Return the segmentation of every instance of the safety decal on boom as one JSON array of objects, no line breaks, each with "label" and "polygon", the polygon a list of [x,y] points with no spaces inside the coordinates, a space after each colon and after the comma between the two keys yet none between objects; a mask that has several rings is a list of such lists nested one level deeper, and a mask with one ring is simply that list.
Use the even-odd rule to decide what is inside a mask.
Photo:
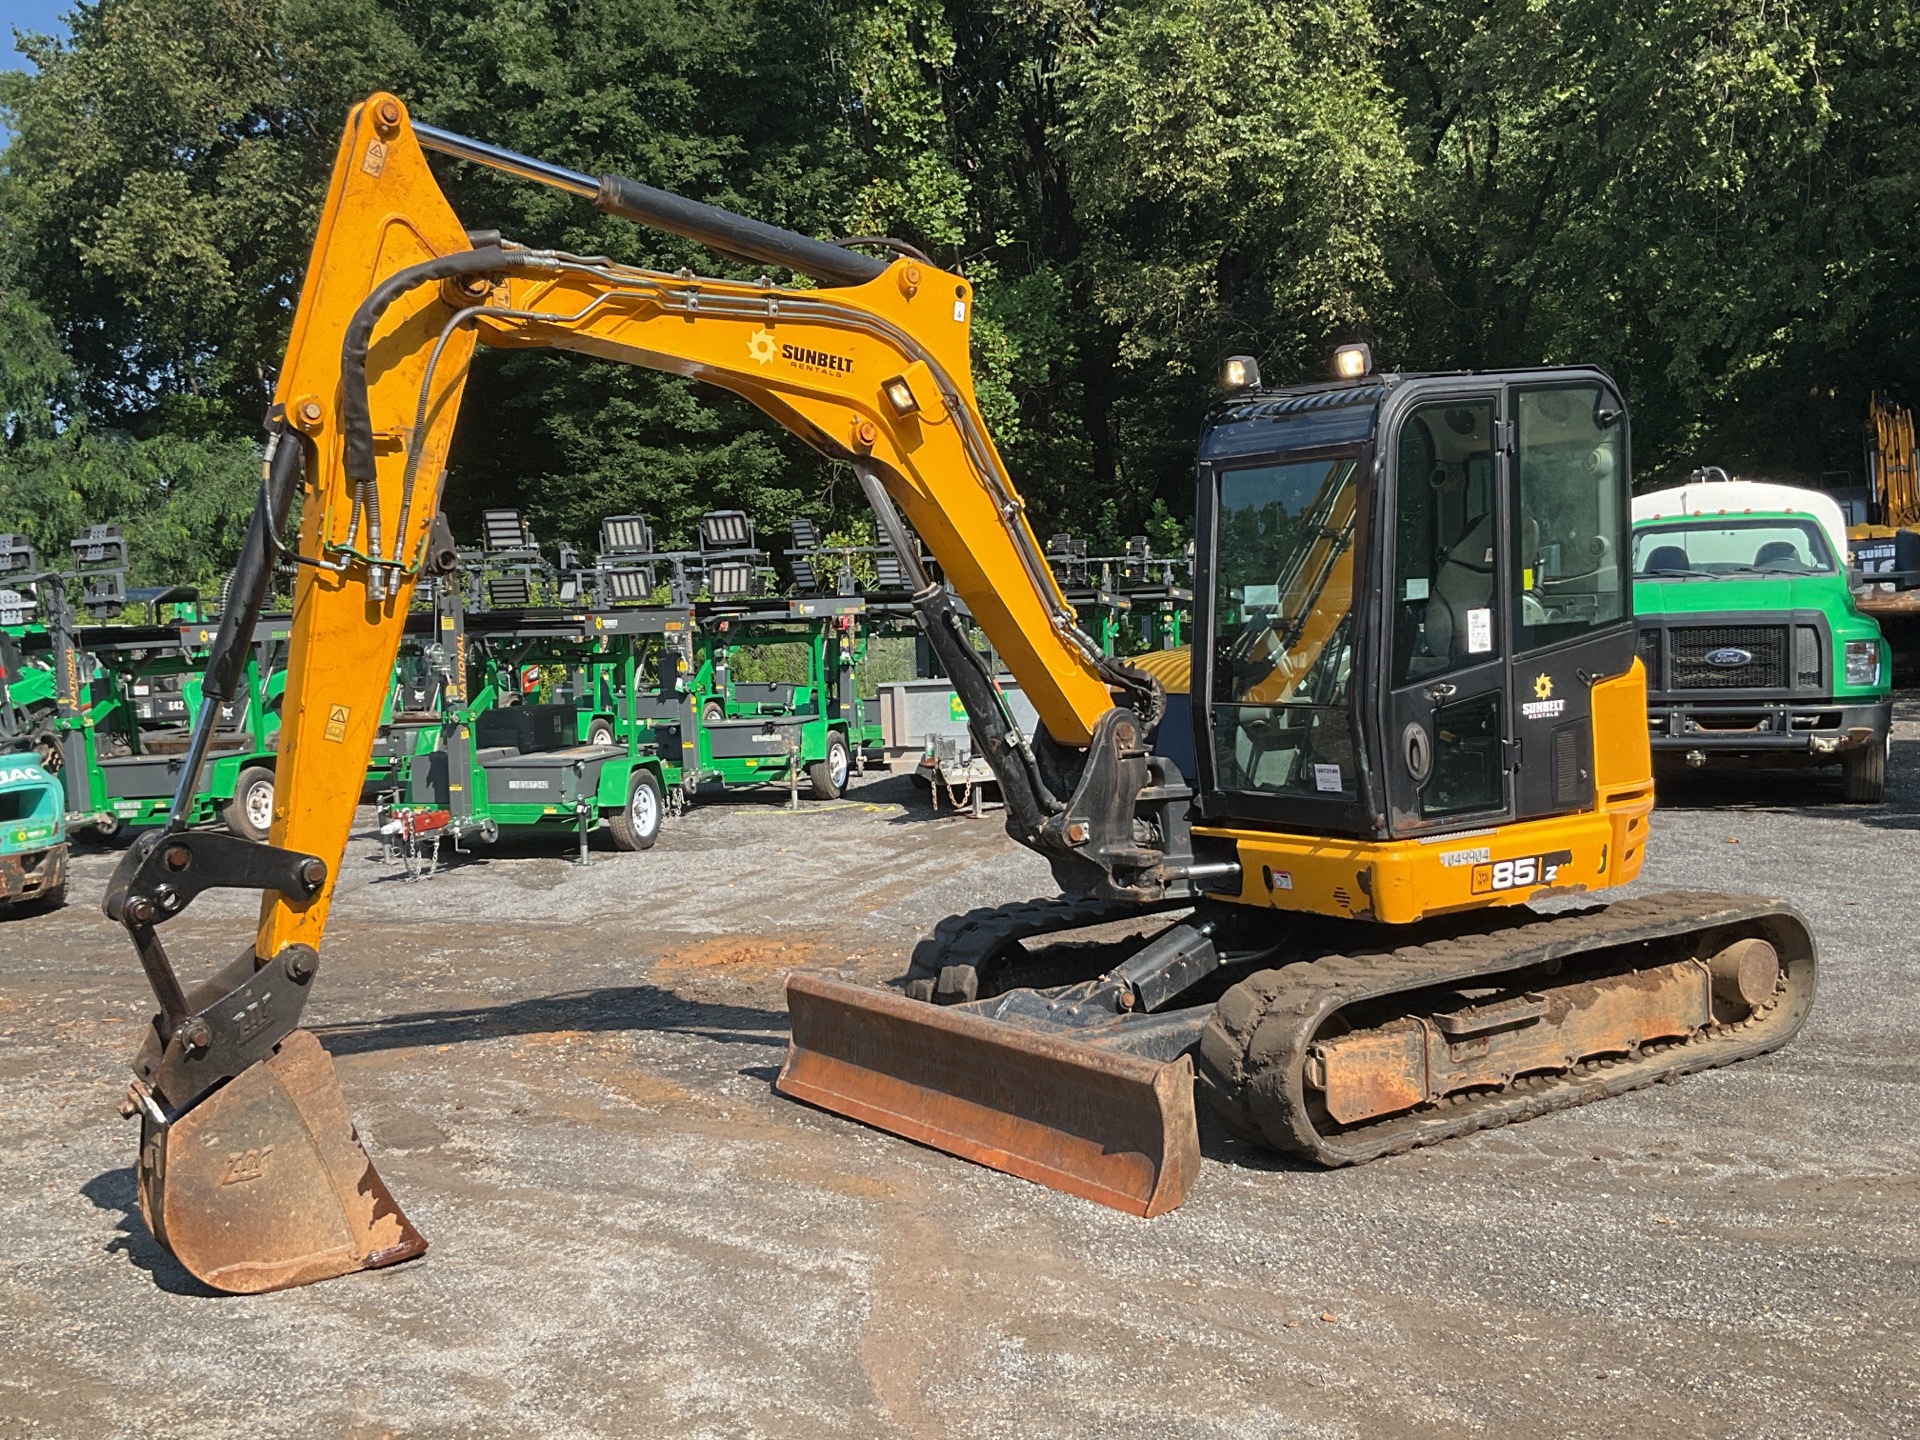
[{"label": "safety decal on boom", "polygon": [[1553,884],[1559,869],[1572,863],[1571,851],[1563,850],[1538,855],[1495,861],[1474,866],[1471,878],[1471,893],[1478,895]]}]

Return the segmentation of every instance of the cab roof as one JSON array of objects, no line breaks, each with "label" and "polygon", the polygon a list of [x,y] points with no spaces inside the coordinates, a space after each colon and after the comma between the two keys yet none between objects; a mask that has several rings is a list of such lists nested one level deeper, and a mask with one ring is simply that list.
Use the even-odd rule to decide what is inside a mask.
[{"label": "cab roof", "polygon": [[1823,492],[1774,483],[1731,479],[1699,481],[1636,496],[1632,502],[1632,520],[1636,524],[1694,516],[1726,517],[1792,515],[1809,517],[1821,526],[1838,556],[1848,556],[1849,546],[1844,515],[1835,499]]}]

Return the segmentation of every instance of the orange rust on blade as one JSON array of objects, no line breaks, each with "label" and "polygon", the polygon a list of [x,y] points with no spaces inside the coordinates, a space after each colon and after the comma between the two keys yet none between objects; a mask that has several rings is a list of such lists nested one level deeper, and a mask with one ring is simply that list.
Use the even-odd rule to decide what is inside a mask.
[{"label": "orange rust on blade", "polygon": [[255,1063],[163,1130],[150,1129],[141,1152],[140,1205],[153,1233],[193,1275],[216,1290],[258,1294],[414,1259],[428,1244],[397,1205],[357,1139],[331,1058],[310,1031],[294,1030],[269,1060]]},{"label": "orange rust on blade", "polygon": [[1174,1209],[1185,1199],[1200,1169],[1191,1062],[1186,1056],[1164,1063],[1129,1056],[813,974],[796,971],[786,983],[793,1038],[776,1086],[781,1093],[1007,1173],[1145,1218]]},{"label": "orange rust on blade", "polygon": [[1559,1071],[1587,1058],[1631,1052],[1647,1041],[1683,1038],[1712,1023],[1710,972],[1700,961],[1688,960],[1583,983],[1546,989],[1537,996],[1426,1019],[1408,1017],[1373,1029],[1351,1032],[1315,1046],[1311,1082],[1322,1091],[1328,1112],[1339,1124],[1351,1124],[1400,1112],[1466,1089],[1503,1085],[1519,1075]]}]

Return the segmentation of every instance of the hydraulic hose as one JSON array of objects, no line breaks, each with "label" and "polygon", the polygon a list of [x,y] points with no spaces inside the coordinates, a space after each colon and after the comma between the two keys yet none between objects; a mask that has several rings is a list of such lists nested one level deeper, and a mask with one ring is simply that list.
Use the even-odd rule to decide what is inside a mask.
[{"label": "hydraulic hose", "polygon": [[261,485],[233,574],[202,682],[202,703],[176,787],[167,828],[182,829],[188,822],[201,771],[217,724],[221,702],[234,700],[271,580],[278,539],[285,528],[304,465],[304,442],[276,417],[269,436]]},{"label": "hydraulic hose", "polygon": [[399,297],[418,286],[447,279],[523,267],[498,244],[491,244],[438,257],[396,272],[376,287],[358,307],[348,326],[342,346],[342,390],[341,413],[344,473],[350,481],[372,481],[377,477],[366,366],[372,333],[388,307]]}]

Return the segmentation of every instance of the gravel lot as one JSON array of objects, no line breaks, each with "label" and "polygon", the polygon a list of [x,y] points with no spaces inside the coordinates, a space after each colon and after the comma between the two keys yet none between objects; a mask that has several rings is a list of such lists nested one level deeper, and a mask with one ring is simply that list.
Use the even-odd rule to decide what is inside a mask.
[{"label": "gravel lot", "polygon": [[[1781,895],[1807,911],[1823,943],[1822,995],[1799,1041],[1763,1060],[1342,1173],[1295,1171],[1205,1131],[1206,1172],[1184,1209],[1138,1222],[787,1102],[769,1089],[785,1043],[781,975],[816,965],[874,983],[899,973],[916,937],[944,913],[1049,892],[1044,866],[1001,836],[997,819],[933,818],[905,779],[871,779],[844,802],[787,812],[781,793],[696,809],[642,856],[598,852],[588,871],[523,845],[410,884],[363,833],[351,846],[311,1021],[338,1058],[349,1102],[394,1193],[433,1243],[422,1262],[268,1297],[205,1294],[148,1238],[133,1206],[134,1126],[116,1117],[134,1034],[152,1006],[129,946],[96,908],[113,853],[81,853],[73,905],[54,915],[0,923],[0,1106],[9,1139],[0,1184],[0,1436],[1195,1436],[1920,1435],[1920,1020],[1909,908],[1920,884],[1920,701],[1903,700],[1889,804],[1846,808],[1835,781],[1791,775],[1700,778],[1664,792],[1643,888],[1695,886]],[[167,932],[182,965],[212,967],[249,938],[251,904],[213,894]]]}]

